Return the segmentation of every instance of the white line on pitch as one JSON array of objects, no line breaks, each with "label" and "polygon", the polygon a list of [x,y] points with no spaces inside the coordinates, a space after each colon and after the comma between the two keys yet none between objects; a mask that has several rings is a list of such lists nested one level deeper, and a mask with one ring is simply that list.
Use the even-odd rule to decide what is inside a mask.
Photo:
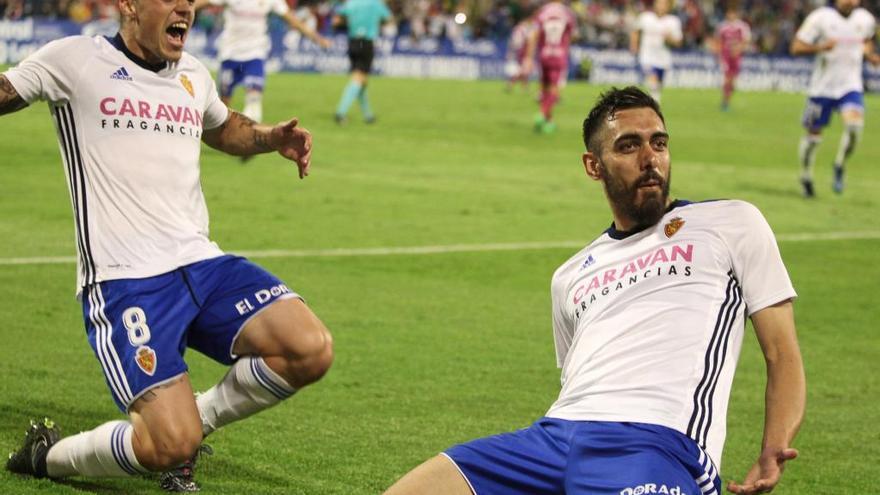
[{"label": "white line on pitch", "polygon": [[[338,257],[414,255],[498,251],[516,251],[573,248],[584,247],[585,241],[564,241],[474,244],[466,244],[396,247],[354,248],[321,249],[307,250],[269,250],[239,251],[231,250],[228,252],[254,258]],[[853,240],[880,239],[880,231],[844,232],[802,233],[779,234],[776,239],[780,242],[795,242]],[[76,258],[71,256],[55,256],[51,257],[22,257],[0,258],[0,265],[72,264],[76,262]]]}]

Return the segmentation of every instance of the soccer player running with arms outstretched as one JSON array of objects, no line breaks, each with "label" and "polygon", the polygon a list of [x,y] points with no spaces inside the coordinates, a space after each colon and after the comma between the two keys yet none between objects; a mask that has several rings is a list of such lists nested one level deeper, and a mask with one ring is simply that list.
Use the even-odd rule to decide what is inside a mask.
[{"label": "soccer player running with arms outstretched", "polygon": [[[277,404],[327,373],[333,358],[331,335],[305,303],[278,278],[242,257],[227,255],[208,238],[208,214],[200,184],[199,163],[201,141],[228,154],[245,155],[275,151],[296,163],[301,179],[309,173],[313,138],[295,119],[273,126],[261,125],[222,104],[207,68],[182,50],[195,13],[189,0],[118,0],[122,24],[115,38],[75,36],[53,41],[0,76],[0,114],[12,113],[38,100],[47,101],[55,123],[73,207],[78,258],[78,288],[87,335],[117,405],[129,418],[105,423],[92,430],[61,439],[58,429],[49,421],[30,426],[23,446],[8,459],[7,470],[41,478],[128,476],[169,470],[194,457],[204,436],[225,425]],[[231,368],[215,386],[195,398],[182,353],[188,346]],[[174,491],[196,491],[190,470],[165,478],[165,488]]]},{"label": "soccer player running with arms outstretched", "polygon": [[629,495],[653,493],[718,495],[721,491],[721,456],[726,435],[727,409],[735,369],[744,336],[746,317],[751,319],[766,362],[767,377],[764,432],[760,456],[741,483],[729,482],[727,489],[735,494],[767,493],[778,484],[785,463],[798,456],[791,446],[803,418],[805,403],[805,377],[794,324],[792,299],[796,296],[769,225],[756,207],[743,201],[731,200],[691,203],[669,197],[671,178],[669,135],[657,101],[640,90],[633,87],[605,92],[584,122],[584,166],[587,177],[602,184],[614,220],[610,227],[556,270],[551,281],[551,307],[557,364],[561,369],[561,392],[545,416],[526,428],[457,445],[412,470],[387,491],[387,495],[519,494],[524,495]]},{"label": "soccer player running with arms outstretched", "polygon": [[820,7],[809,14],[797,32],[790,48],[792,55],[815,55],[815,63],[808,91],[808,99],[801,122],[806,132],[799,143],[799,160],[802,168],[801,183],[804,196],[809,199],[815,196],[815,191],[812,171],[817,149],[822,140],[822,131],[829,123],[833,112],[837,111],[841,113],[844,128],[834,160],[832,190],[839,194],[844,191],[845,162],[850,157],[862,135],[864,124],[864,90],[862,72],[864,58],[875,65],[880,65],[880,57],[874,49],[875,20],[872,14],[859,6],[859,0],[835,0],[834,6]]}]

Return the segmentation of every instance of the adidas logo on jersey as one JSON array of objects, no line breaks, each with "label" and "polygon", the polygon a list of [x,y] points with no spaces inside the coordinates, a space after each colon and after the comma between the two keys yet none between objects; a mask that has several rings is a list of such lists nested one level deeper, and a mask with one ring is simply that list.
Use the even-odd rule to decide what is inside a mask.
[{"label": "adidas logo on jersey", "polygon": [[596,261],[592,254],[589,254],[587,258],[585,259],[580,268],[582,270],[595,263]]},{"label": "adidas logo on jersey", "polygon": [[113,73],[110,77],[112,79],[119,80],[132,81],[133,79],[127,71],[125,67],[121,67]]}]

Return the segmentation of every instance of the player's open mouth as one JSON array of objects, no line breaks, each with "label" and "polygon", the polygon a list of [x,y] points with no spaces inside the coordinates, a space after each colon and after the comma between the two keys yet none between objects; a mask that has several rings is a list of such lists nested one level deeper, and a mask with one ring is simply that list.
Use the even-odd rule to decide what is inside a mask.
[{"label": "player's open mouth", "polygon": [[184,44],[189,26],[185,21],[178,21],[169,26],[166,30],[167,35],[169,40],[174,47],[182,49]]}]

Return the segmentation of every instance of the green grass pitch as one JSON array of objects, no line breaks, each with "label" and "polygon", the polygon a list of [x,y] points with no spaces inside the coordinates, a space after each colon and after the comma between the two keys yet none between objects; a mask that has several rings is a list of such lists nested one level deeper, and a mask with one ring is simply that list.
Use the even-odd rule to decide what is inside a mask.
[{"label": "green grass pitch", "polygon": [[[205,493],[377,494],[416,464],[457,442],[525,426],[544,413],[559,392],[549,313],[549,280],[554,269],[578,248],[559,247],[425,254],[253,257],[303,294],[334,334],[337,359],[325,379],[278,407],[218,432],[209,439],[216,452],[197,471]],[[342,76],[276,75],[268,79],[265,109],[267,122],[297,116],[314,134],[313,172],[304,182],[278,155],[262,155],[243,167],[236,159],[205,148],[202,156],[203,186],[212,216],[212,236],[226,251],[320,250],[556,242],[587,243],[607,227],[611,218],[600,186],[586,178],[581,163],[580,123],[601,89],[574,81],[564,90],[554,135],[535,135],[529,126],[537,109],[533,93],[504,93],[503,83],[372,79],[369,90],[379,123],[367,127],[354,107],[348,126],[338,127],[331,116],[346,79]],[[803,95],[775,93],[736,93],[730,113],[719,112],[719,91],[669,89],[663,95],[673,159],[673,196],[686,199],[741,198],[757,204],[773,227],[800,298],[794,305],[808,379],[808,411],[796,445],[802,456],[789,464],[777,494],[875,493],[880,478],[875,461],[880,457],[877,313],[880,188],[880,98],[868,95],[865,138],[849,163],[848,188],[842,197],[831,193],[831,162],[842,129],[837,118],[827,132],[816,162],[818,198],[808,202],[799,196],[796,154]],[[0,423],[0,452],[15,448],[30,417],[52,416],[69,435],[119,417],[86,339],[79,307],[73,296],[75,275],[72,263],[10,264],[12,258],[74,255],[72,214],[51,119],[44,103],[0,119]],[[765,368],[752,329],[748,330],[734,386],[722,475],[741,480],[760,450]],[[0,493],[159,493],[154,479],[38,481],[18,477],[0,473]],[[225,370],[193,351],[187,355],[195,388],[205,389],[217,381]],[[863,232],[862,239],[815,240],[816,234]]]}]

